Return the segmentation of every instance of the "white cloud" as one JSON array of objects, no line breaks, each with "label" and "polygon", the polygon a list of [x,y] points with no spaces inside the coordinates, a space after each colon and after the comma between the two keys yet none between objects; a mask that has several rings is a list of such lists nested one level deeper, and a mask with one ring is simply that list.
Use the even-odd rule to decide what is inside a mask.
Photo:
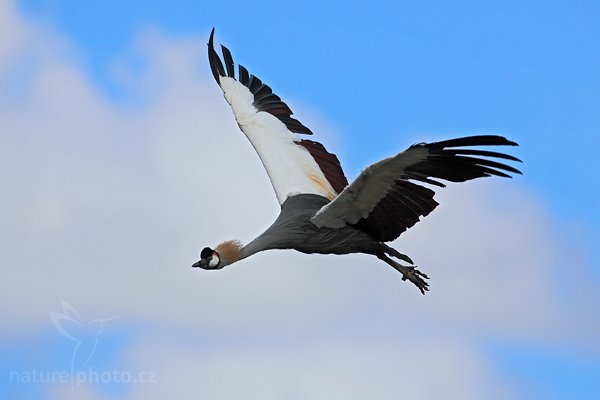
[{"label": "white cloud", "polygon": [[[251,399],[278,398],[306,399],[358,399],[371,398],[382,399],[409,398],[431,398],[470,399],[492,397],[499,394],[515,394],[512,389],[502,388],[489,367],[469,345],[454,340],[433,342],[421,339],[377,341],[367,337],[360,341],[346,339],[339,335],[309,342],[292,340],[278,343],[257,342],[252,346],[194,350],[185,345],[162,342],[141,343],[129,356],[137,362],[139,368],[153,369],[161,380],[160,388],[150,384],[142,386],[134,398],[162,398],[169,392],[183,398],[193,396],[215,399],[244,398]],[[157,354],[147,353],[146,348],[159,349]]]},{"label": "white cloud", "polygon": [[[411,256],[431,277],[432,291],[423,297],[383,263],[366,256],[311,256],[290,252],[263,253],[216,273],[189,269],[201,247],[234,237],[247,242],[269,224],[278,213],[275,198],[257,156],[238,130],[205,64],[205,36],[177,41],[150,29],[131,51],[147,65],[142,71],[130,72],[127,55],[113,67],[125,86],[144,101],[134,104],[117,104],[102,96],[90,81],[67,42],[50,29],[29,24],[5,1],[0,13],[0,39],[12,35],[15,41],[0,41],[1,65],[16,65],[24,59],[33,60],[24,71],[0,67],[0,178],[5,189],[0,194],[0,239],[3,244],[4,279],[0,283],[0,313],[6,339],[23,332],[49,329],[48,312],[57,310],[63,298],[75,306],[84,318],[120,315],[120,324],[141,324],[162,333],[154,338],[136,337],[124,362],[137,368],[156,368],[160,381],[154,386],[134,386],[131,398],[163,397],[164,393],[205,394],[207,398],[228,398],[249,393],[261,398],[393,398],[398,391],[419,398],[482,398],[506,385],[479,347],[486,338],[534,342],[566,349],[569,340],[597,352],[598,323],[590,311],[599,309],[598,291],[585,264],[568,264],[580,255],[563,243],[560,233],[536,198],[523,192],[518,183],[493,180],[448,189],[438,197],[442,206],[394,245]],[[221,338],[212,348],[204,343],[204,336]],[[8,88],[17,75],[20,91]]]}]

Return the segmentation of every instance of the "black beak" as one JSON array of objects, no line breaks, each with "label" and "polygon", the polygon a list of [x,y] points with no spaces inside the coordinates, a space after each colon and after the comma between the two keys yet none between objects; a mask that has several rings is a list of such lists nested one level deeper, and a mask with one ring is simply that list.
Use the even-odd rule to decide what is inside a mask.
[{"label": "black beak", "polygon": [[206,269],[210,260],[210,258],[203,258],[205,259],[201,259],[197,262],[192,265],[192,268],[201,268]]}]

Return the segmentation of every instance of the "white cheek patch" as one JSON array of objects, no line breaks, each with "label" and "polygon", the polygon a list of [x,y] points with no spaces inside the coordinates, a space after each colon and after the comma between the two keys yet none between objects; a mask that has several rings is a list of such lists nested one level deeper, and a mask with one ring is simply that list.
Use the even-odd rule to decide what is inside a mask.
[{"label": "white cheek patch", "polygon": [[214,253],[211,259],[208,264],[208,266],[212,268],[216,267],[219,263],[220,261],[219,256],[215,253]]}]

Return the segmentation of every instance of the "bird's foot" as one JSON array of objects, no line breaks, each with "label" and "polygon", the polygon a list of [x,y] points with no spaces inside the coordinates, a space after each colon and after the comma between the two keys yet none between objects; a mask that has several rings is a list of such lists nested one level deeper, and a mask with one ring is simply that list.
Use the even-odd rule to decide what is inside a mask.
[{"label": "bird's foot", "polygon": [[398,270],[403,274],[402,280],[408,280],[414,284],[420,290],[422,294],[429,290],[429,284],[424,279],[429,279],[427,275],[418,270],[416,267],[410,266],[403,266],[398,264]]}]

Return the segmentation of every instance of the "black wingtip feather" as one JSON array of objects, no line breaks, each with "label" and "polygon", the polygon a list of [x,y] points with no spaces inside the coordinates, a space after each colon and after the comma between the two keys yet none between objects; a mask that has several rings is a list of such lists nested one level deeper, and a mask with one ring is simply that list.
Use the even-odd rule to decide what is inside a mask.
[{"label": "black wingtip feather", "polygon": [[250,77],[248,70],[240,64],[238,66],[239,82],[246,86],[249,80],[249,75]]},{"label": "black wingtip feather", "polygon": [[445,141],[435,142],[428,145],[428,147],[435,148],[462,147],[463,146],[518,146],[517,143],[509,140],[504,137],[496,135],[478,135],[476,136],[471,136],[447,140]]},{"label": "black wingtip feather", "polygon": [[478,165],[490,167],[497,169],[501,169],[512,173],[521,174],[521,172],[517,169],[508,165],[491,160],[481,158],[469,157],[458,155],[460,156],[454,156],[458,160],[462,162],[467,163],[474,165]]},{"label": "black wingtip feather", "polygon": [[448,154],[459,155],[473,155],[485,157],[506,159],[517,162],[523,162],[519,158],[503,153],[482,150],[464,149],[447,149],[443,151]]},{"label": "black wingtip feather", "polygon": [[221,48],[224,59],[225,64],[227,71],[227,76],[231,78],[235,79],[234,68],[234,64],[233,59],[231,53],[228,48],[222,45],[221,44]]},{"label": "black wingtip feather", "polygon": [[213,27],[209,38],[208,47],[208,55],[210,68],[214,78],[217,83],[220,84],[219,76],[225,76],[225,71],[222,63],[218,55],[214,49],[213,41],[214,37],[215,28]]}]

